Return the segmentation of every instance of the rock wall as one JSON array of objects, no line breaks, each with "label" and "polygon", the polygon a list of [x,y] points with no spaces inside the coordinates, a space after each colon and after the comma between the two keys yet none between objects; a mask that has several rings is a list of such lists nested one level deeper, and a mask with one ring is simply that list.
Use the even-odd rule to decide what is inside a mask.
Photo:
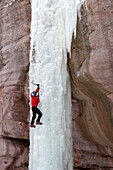
[{"label": "rock wall", "polygon": [[89,169],[104,170],[104,169],[108,170],[113,169],[113,53],[112,55],[113,49],[113,1],[98,0],[94,1],[90,0],[87,0],[87,7],[85,3],[81,10],[81,18],[82,19],[78,18],[77,27],[77,36],[75,41],[74,37],[72,41],[71,60],[69,57],[68,62],[70,71],[72,88],[72,104],[73,118],[72,122],[73,126],[73,135],[74,165],[74,169],[80,169],[84,168]]},{"label": "rock wall", "polygon": [[15,169],[24,170],[28,169],[28,159],[29,149],[28,151],[29,143],[29,130],[28,126],[29,120],[29,103],[28,80],[29,59],[30,39],[29,37],[30,33],[30,24],[31,20],[30,15],[31,10],[30,7],[29,0],[1,0],[0,3],[0,95],[1,93],[0,100],[0,169],[3,170],[7,169],[11,170]]}]

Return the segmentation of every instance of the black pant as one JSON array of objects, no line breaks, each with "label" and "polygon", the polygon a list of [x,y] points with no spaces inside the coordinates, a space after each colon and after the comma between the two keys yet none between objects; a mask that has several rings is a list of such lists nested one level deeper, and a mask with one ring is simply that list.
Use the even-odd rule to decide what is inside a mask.
[{"label": "black pant", "polygon": [[42,114],[40,110],[36,107],[33,107],[32,105],[33,116],[32,117],[31,124],[34,124],[34,121],[36,117],[36,112],[38,115],[38,117],[36,122],[40,122],[40,120],[42,116]]}]

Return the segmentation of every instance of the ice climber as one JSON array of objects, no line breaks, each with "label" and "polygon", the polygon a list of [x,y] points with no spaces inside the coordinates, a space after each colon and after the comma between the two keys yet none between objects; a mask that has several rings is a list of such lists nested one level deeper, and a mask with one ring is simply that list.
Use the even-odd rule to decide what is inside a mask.
[{"label": "ice climber", "polygon": [[38,104],[40,101],[38,91],[39,93],[39,84],[37,84],[37,89],[31,93],[31,102],[33,117],[32,115],[31,125],[29,126],[33,127],[37,127],[34,125],[34,122],[36,118],[36,114],[38,114],[38,119],[37,117],[36,124],[38,125],[42,125],[42,122],[41,124],[40,120],[42,116],[42,115],[41,111],[37,108]]}]

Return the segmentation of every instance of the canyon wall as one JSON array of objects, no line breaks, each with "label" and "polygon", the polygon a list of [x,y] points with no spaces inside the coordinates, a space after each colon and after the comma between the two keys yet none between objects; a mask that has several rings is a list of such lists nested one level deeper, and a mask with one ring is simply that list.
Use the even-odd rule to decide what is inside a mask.
[{"label": "canyon wall", "polygon": [[[72,90],[72,110],[73,118],[72,122],[73,128],[73,145],[74,169],[90,169],[111,170],[113,167],[113,96],[113,19],[113,0],[104,1],[106,0],[87,0],[87,5],[84,4],[81,10],[81,20],[78,16],[77,27],[77,36],[75,40],[73,35],[72,43],[71,58],[68,57],[68,61]],[[29,0],[1,0],[0,3],[0,95],[1,93],[0,102],[0,169],[4,170],[8,169],[11,170],[15,169],[28,170],[29,138],[29,129],[28,131],[29,115],[28,72],[29,67],[30,29],[31,20],[30,15],[31,10],[30,7]]]},{"label": "canyon wall", "polygon": [[15,169],[24,170],[28,169],[28,165],[29,143],[29,102],[28,81],[29,61],[30,39],[30,24],[31,20],[30,15],[31,10],[30,7],[29,0],[1,0],[0,3],[0,95],[0,153],[0,169],[3,170],[9,169],[11,170]]},{"label": "canyon wall", "polygon": [[69,57],[68,62],[70,71],[72,88],[72,104],[73,118],[72,122],[73,126],[73,143],[74,165],[74,169],[80,168],[93,169],[106,169],[108,170],[113,169],[113,1],[98,0],[94,1],[90,0],[87,0],[87,5],[84,5],[81,10],[81,17],[78,18],[77,27],[77,34],[76,41],[73,36],[71,54],[71,60]]}]

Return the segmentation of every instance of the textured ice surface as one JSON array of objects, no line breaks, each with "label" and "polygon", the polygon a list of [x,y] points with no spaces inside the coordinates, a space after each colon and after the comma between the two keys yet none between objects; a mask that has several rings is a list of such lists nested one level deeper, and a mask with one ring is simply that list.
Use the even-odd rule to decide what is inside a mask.
[{"label": "textured ice surface", "polygon": [[[71,103],[70,80],[67,65],[67,52],[72,52],[70,50],[73,31],[76,38],[76,31],[77,11],[80,7],[82,2],[79,0],[32,0],[32,11],[31,34],[31,39],[30,62],[30,82],[34,79],[35,83],[40,83],[40,101],[39,108],[42,112],[43,116],[41,121],[44,123],[43,126],[38,126],[34,129],[30,129],[30,155],[29,170],[73,170],[72,142],[72,130],[71,123],[72,125],[71,110]],[[30,88],[30,92],[36,89],[36,87],[30,83]]]}]

